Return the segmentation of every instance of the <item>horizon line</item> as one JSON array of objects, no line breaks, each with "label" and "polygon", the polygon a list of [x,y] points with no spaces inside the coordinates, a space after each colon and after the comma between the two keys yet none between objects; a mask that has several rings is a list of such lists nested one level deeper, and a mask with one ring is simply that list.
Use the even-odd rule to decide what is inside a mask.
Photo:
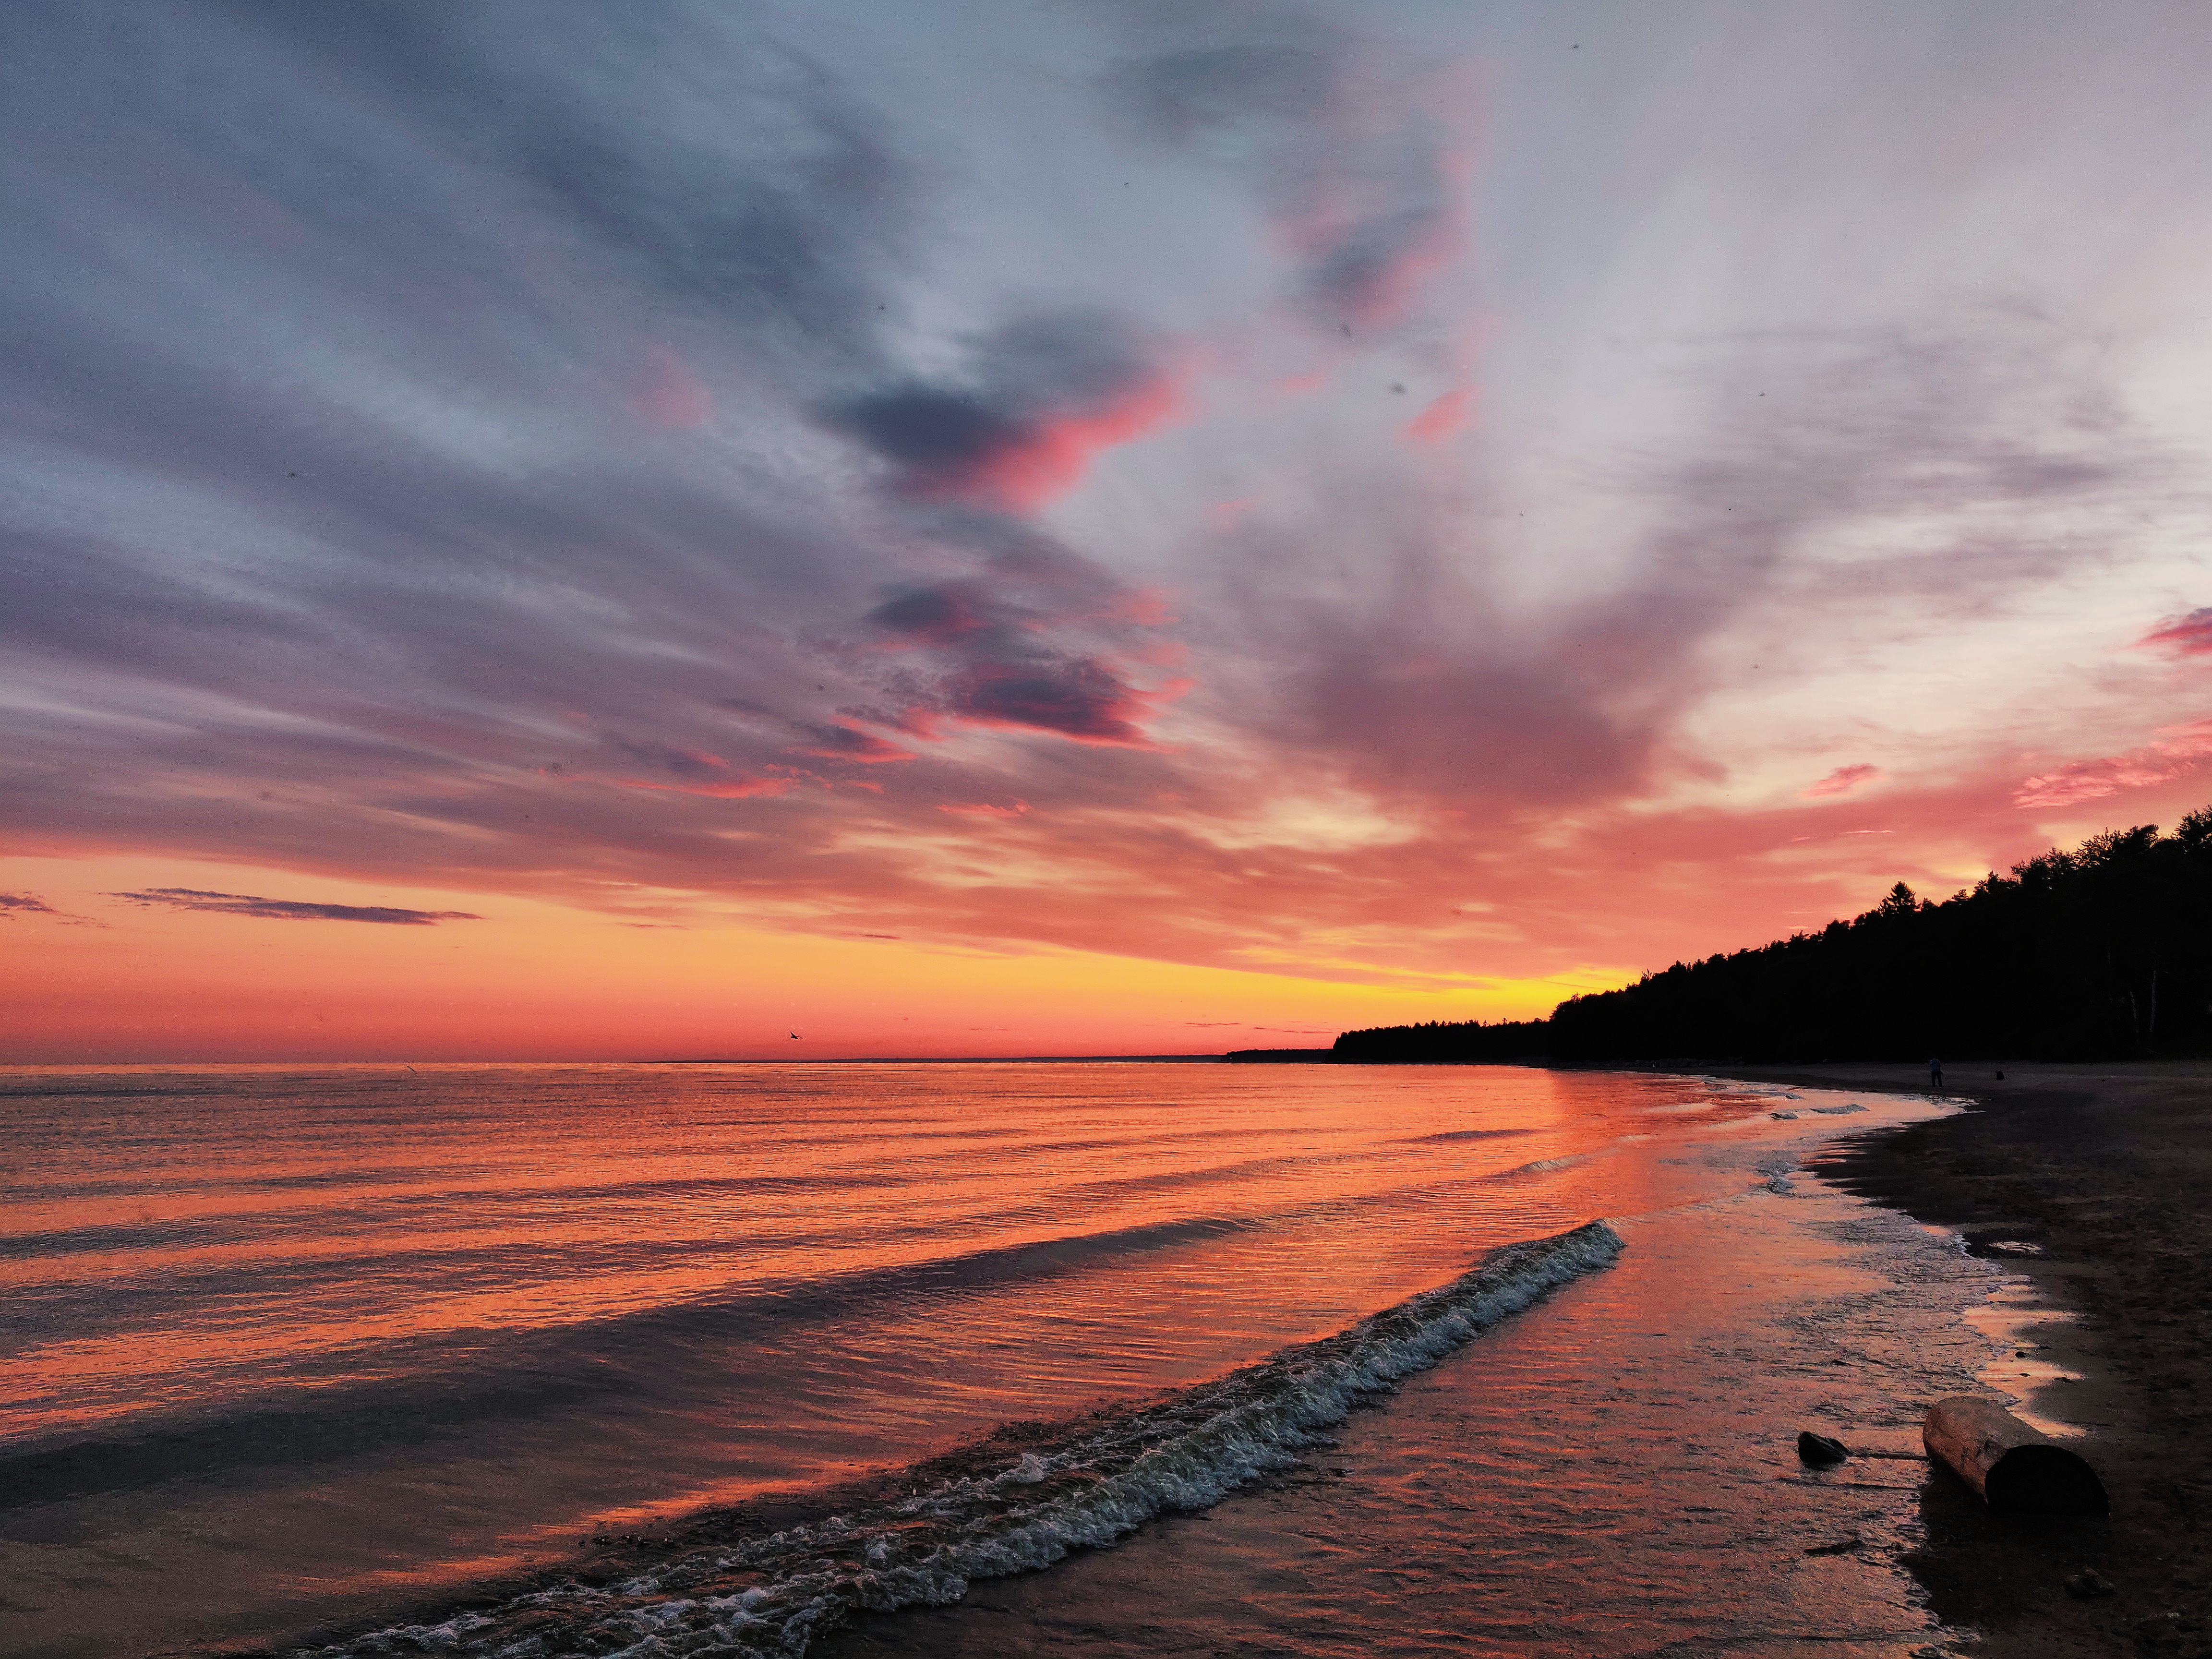
[{"label": "horizon line", "polygon": [[190,1059],[38,1060],[19,1060],[0,1061],[0,1070],[35,1067],[283,1066],[684,1066],[774,1064],[915,1064],[1059,1063],[1223,1061],[1232,1050],[1211,1053],[915,1056],[893,1055],[749,1057],[671,1057],[568,1059],[445,1059],[410,1061],[395,1059],[262,1059],[193,1060]]}]

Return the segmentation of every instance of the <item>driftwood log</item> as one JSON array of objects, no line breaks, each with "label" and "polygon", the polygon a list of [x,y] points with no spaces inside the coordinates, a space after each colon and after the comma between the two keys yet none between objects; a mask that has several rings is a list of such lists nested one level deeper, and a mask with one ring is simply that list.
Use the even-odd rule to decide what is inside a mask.
[{"label": "driftwood log", "polygon": [[1923,1442],[1930,1457],[1951,1468],[1997,1513],[2063,1516],[2104,1516],[2109,1512],[2109,1498],[2097,1475],[2083,1459],[1991,1402],[1976,1396],[1954,1396],[1937,1401],[1928,1411],[1923,1425]]}]

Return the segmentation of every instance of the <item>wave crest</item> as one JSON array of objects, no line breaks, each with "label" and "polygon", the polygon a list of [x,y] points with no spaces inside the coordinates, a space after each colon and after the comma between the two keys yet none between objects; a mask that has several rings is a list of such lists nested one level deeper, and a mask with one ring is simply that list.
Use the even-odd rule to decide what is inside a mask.
[{"label": "wave crest", "polygon": [[1286,1468],[1362,1401],[1382,1393],[1572,1278],[1609,1264],[1624,1247],[1619,1234],[1601,1220],[1552,1237],[1494,1249],[1463,1275],[1316,1341],[1295,1346],[1217,1379],[1071,1421],[1062,1439],[1026,1450],[1011,1468],[948,1478],[910,1496],[750,1539],[683,1553],[610,1583],[567,1581],[520,1596],[491,1613],[467,1613],[439,1624],[398,1626],[306,1653],[320,1659],[498,1654],[503,1659],[582,1651],[614,1659],[672,1659],[676,1656],[796,1656],[854,1613],[957,1601],[973,1580],[1044,1568],[1078,1547],[1106,1547],[1160,1513],[1203,1510],[1249,1480]]}]

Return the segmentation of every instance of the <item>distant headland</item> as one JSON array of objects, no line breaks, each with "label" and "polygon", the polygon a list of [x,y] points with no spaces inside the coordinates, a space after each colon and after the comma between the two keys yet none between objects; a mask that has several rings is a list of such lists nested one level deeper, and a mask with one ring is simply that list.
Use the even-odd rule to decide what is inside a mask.
[{"label": "distant headland", "polygon": [[1717,1063],[1890,1060],[1974,1053],[2059,1061],[2212,1054],[2212,806],[2189,814],[2170,836],[2149,824],[2096,834],[2070,850],[2053,849],[1941,902],[1919,899],[1902,881],[1871,911],[1761,946],[1671,966],[1621,989],[1567,999],[1542,1020],[1442,1022],[1344,1031],[1330,1048],[1236,1050],[1229,1060],[1262,1063]]}]

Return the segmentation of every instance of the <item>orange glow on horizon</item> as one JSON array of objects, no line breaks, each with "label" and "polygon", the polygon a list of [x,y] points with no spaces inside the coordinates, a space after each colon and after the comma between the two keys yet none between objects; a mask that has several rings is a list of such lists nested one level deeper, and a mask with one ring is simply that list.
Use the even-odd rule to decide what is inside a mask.
[{"label": "orange glow on horizon", "polygon": [[[8,860],[3,880],[42,893],[58,915],[12,919],[3,991],[13,1013],[0,1057],[6,1063],[147,1063],[164,1060],[811,1059],[1212,1053],[1247,1047],[1326,1047],[1342,1029],[1413,1020],[1521,1018],[1544,1012],[1564,994],[1634,978],[1633,971],[1604,967],[1552,979],[1513,981],[1407,975],[1395,986],[1178,963],[1056,948],[996,950],[894,938],[776,931],[733,917],[629,919],[539,897],[383,884],[259,868],[136,858]],[[208,893],[305,895],[324,903],[459,913],[479,918],[413,926],[166,909],[112,896],[167,888]]]}]

